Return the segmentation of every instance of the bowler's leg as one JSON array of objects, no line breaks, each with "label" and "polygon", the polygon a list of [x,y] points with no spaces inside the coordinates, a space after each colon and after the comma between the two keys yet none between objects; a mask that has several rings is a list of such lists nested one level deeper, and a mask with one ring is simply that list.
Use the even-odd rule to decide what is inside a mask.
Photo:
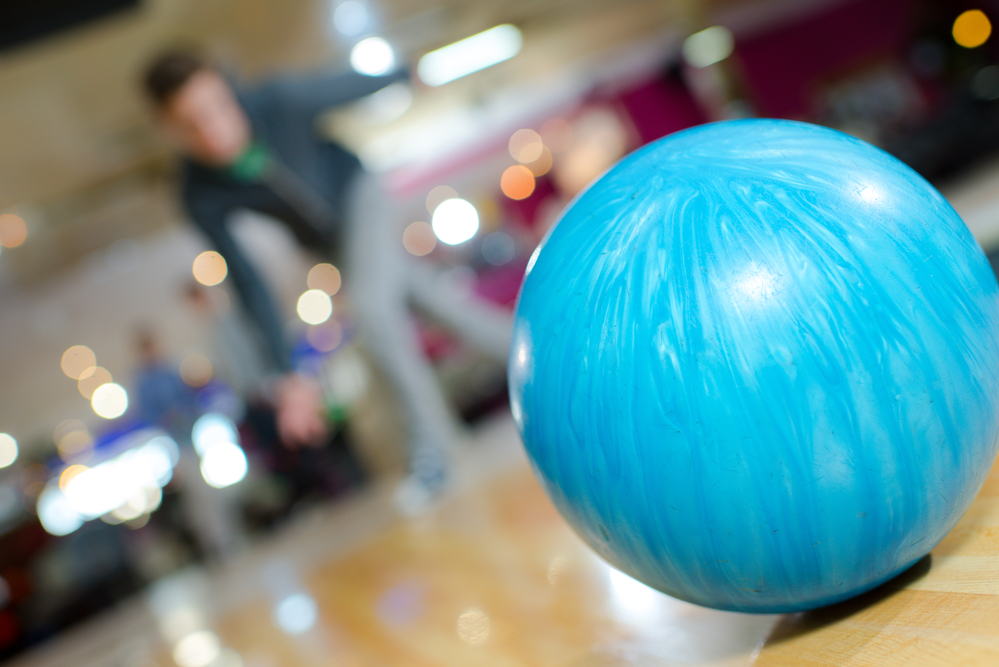
[{"label": "bowler's leg", "polygon": [[408,431],[412,471],[417,478],[431,487],[442,484],[446,466],[446,452],[452,445],[454,438],[453,420],[433,370],[419,346],[416,331],[408,310],[405,262],[401,241],[401,230],[394,228],[400,219],[374,177],[362,174],[353,185],[349,224],[346,236],[346,283],[363,342],[397,391],[404,409]]},{"label": "bowler's leg", "polygon": [[420,309],[452,330],[462,339],[484,353],[505,365],[509,351],[512,328],[512,316],[507,310],[457,289],[444,277],[430,267],[410,262],[407,267],[410,290],[414,303]]}]

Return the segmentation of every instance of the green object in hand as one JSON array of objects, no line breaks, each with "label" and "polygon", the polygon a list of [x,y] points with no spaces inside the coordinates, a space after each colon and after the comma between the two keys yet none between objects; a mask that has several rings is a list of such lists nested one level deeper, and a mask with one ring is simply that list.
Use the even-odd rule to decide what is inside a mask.
[{"label": "green object in hand", "polygon": [[237,180],[244,181],[262,181],[270,166],[271,160],[270,152],[264,144],[254,141],[230,166],[228,170],[231,176]]}]

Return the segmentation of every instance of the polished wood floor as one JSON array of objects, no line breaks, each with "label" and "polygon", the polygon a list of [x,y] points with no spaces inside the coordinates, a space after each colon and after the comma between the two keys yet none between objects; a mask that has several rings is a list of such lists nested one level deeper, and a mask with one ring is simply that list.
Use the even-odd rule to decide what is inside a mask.
[{"label": "polished wood floor", "polygon": [[510,421],[502,418],[477,435],[460,467],[458,484],[439,506],[419,518],[401,517],[393,508],[389,484],[344,504],[305,515],[276,539],[252,548],[227,566],[210,571],[189,571],[160,584],[145,596],[18,661],[15,665],[149,667],[174,665],[216,667],[408,666],[641,667],[656,665],[741,666],[812,665],[999,665],[999,473],[995,470],[969,513],[932,555],[897,580],[858,599],[823,610],[788,616],[755,616],[702,609],[661,595],[608,568],[569,530],[543,494],[526,465]]},{"label": "polished wood floor", "polygon": [[757,667],[822,665],[832,667],[870,665],[889,667],[905,665],[947,666],[962,665],[999,665],[999,466],[995,467],[967,514],[928,557],[894,581],[862,597],[829,608],[781,618],[753,665]]}]

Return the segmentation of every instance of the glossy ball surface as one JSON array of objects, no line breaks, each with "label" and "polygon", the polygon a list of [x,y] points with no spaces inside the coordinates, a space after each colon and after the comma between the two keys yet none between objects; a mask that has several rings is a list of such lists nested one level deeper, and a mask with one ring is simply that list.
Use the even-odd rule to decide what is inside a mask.
[{"label": "glossy ball surface", "polygon": [[618,569],[663,592],[702,606],[755,612],[787,612],[827,605],[872,588],[910,567],[942,539],[968,508],[995,459],[999,424],[999,290],[987,260],[960,218],[935,189],[902,163],[869,144],[828,129],[790,121],[748,120],[709,124],[666,137],[627,156],[570,205],[531,261],[518,302],[509,370],[513,413],[534,469],[558,509],[584,540]]}]

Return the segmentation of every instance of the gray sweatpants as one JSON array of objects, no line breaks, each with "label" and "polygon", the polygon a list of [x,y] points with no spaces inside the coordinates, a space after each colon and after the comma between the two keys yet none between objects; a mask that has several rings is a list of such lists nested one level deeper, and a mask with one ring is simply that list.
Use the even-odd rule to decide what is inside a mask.
[{"label": "gray sweatpants", "polygon": [[439,450],[449,448],[456,435],[451,415],[432,368],[419,346],[415,327],[409,311],[412,306],[453,330],[463,341],[505,364],[509,348],[512,322],[508,311],[461,293],[440,277],[431,267],[408,256],[402,244],[404,219],[382,187],[379,177],[361,173],[352,185],[348,214],[348,228],[344,241],[345,283],[356,317],[361,340],[397,391],[405,413],[411,458],[418,456],[424,448]]}]

